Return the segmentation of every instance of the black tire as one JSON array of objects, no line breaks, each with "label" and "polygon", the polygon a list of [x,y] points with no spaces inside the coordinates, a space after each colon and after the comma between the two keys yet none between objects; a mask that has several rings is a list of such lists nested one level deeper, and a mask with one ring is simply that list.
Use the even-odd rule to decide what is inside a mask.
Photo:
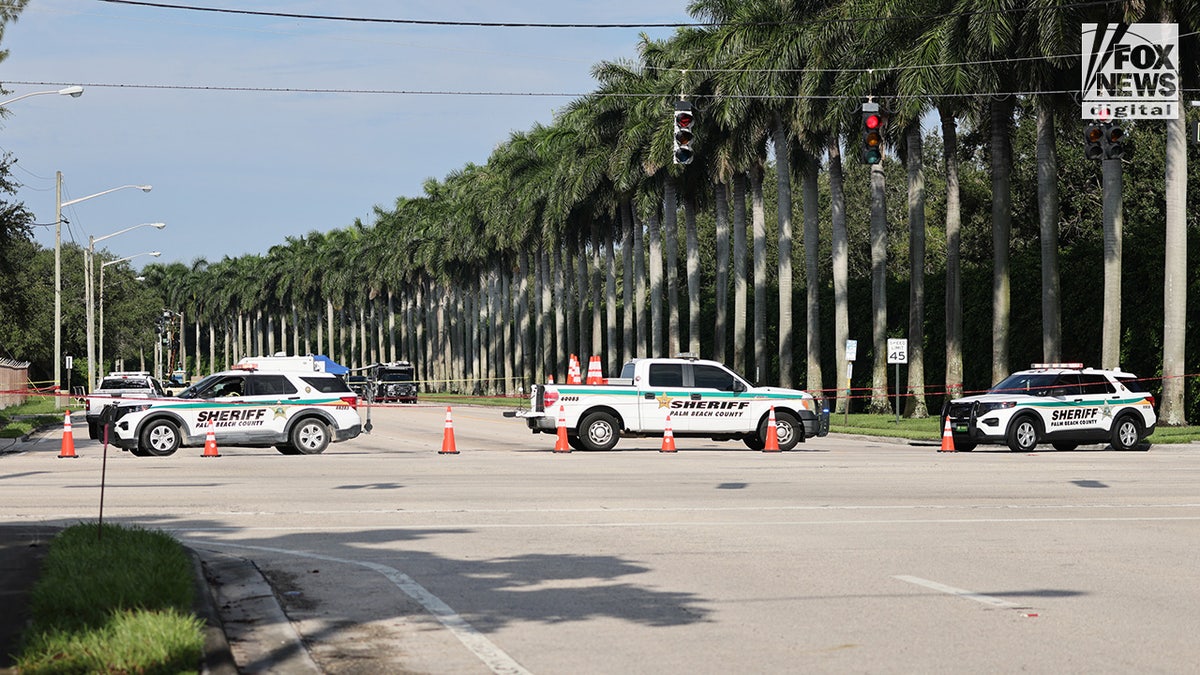
[{"label": "black tire", "polygon": [[91,440],[101,440],[101,426],[98,421],[89,420],[87,421],[88,429],[88,435]]},{"label": "black tire", "polygon": [[1014,419],[1010,424],[1007,435],[1007,444],[1012,452],[1032,452],[1038,443],[1041,432],[1040,425],[1036,417],[1027,414]]},{"label": "black tire", "polygon": [[1126,414],[1117,418],[1111,428],[1110,437],[1111,446],[1114,450],[1127,451],[1135,449],[1140,441],[1142,430],[1141,422],[1134,415]]},{"label": "black tire", "polygon": [[586,449],[583,445],[578,436],[568,434],[567,438],[568,444],[572,449],[582,451]]},{"label": "black tire", "polygon": [[743,443],[751,450],[761,451],[765,445],[764,441],[756,434],[754,435],[749,435],[742,438]]},{"label": "black tire", "polygon": [[276,444],[275,447],[280,454],[287,455],[291,456],[300,454],[298,450],[290,445],[280,443],[282,444]]},{"label": "black tire", "polygon": [[1078,444],[1069,442],[1053,442],[1052,445],[1057,451],[1068,452],[1075,450],[1078,446]]},{"label": "black tire", "polygon": [[172,420],[158,419],[149,423],[143,428],[139,438],[139,450],[150,456],[166,457],[174,454],[181,444],[181,438],[179,429]]},{"label": "black tire", "polygon": [[977,444],[972,442],[960,442],[955,441],[955,451],[960,452],[970,452],[974,450],[977,446]]},{"label": "black tire", "polygon": [[593,412],[584,418],[577,430],[579,442],[586,451],[607,451],[615,447],[619,439],[620,429],[616,419],[610,414],[603,412]]},{"label": "black tire", "polygon": [[328,425],[316,418],[310,417],[301,420],[294,425],[289,435],[290,441],[289,445],[300,454],[310,455],[322,453],[328,446],[330,442],[330,431]]},{"label": "black tire", "polygon": [[[780,451],[790,451],[804,438],[804,428],[797,418],[787,411],[777,411],[775,415],[776,419],[776,432]],[[762,420],[759,427],[759,435],[762,444],[759,449],[765,446],[769,417]]]}]

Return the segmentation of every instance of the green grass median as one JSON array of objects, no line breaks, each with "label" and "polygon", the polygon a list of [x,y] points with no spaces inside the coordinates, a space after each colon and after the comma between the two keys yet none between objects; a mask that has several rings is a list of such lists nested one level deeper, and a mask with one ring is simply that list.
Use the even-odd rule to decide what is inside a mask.
[{"label": "green grass median", "polygon": [[86,523],[66,528],[51,542],[40,577],[33,590],[30,605],[31,625],[25,632],[16,666],[21,674],[126,673],[159,674],[198,673],[203,653],[203,622],[192,614],[194,591],[191,559],[181,545],[167,534],[141,529]]}]

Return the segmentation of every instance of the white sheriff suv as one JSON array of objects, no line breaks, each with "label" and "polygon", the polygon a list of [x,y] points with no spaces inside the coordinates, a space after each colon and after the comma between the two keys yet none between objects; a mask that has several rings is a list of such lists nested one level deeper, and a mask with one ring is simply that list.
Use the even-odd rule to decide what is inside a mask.
[{"label": "white sheriff suv", "polygon": [[1129,372],[1085,368],[1079,363],[1033,364],[1031,369],[1014,373],[983,394],[952,400],[944,407],[942,429],[949,420],[956,451],[971,451],[979,444],[1006,444],[1013,452],[1030,452],[1040,443],[1050,442],[1056,450],[1070,451],[1082,443],[1109,443],[1116,451],[1149,447],[1141,442],[1153,432],[1156,424],[1155,401],[1142,382]]},{"label": "white sheriff suv", "polygon": [[242,359],[233,369],[208,376],[173,397],[149,401],[115,403],[105,411],[113,417],[114,444],[139,456],[169,456],[180,447],[203,446],[211,421],[218,445],[249,446],[274,446],[284,455],[323,453],[330,443],[353,439],[361,433],[362,425],[357,409],[357,397],[341,377],[325,371],[311,356],[299,357],[274,356]]}]

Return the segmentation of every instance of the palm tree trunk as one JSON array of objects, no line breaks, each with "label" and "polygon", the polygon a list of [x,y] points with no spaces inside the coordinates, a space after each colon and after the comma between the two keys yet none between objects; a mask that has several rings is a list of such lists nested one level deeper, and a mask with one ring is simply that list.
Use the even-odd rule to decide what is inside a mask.
[{"label": "palm tree trunk", "polygon": [[766,233],[763,188],[763,169],[760,163],[755,163],[750,170],[752,227],[753,231],[754,327],[754,383],[762,383],[770,375],[766,357],[767,350],[766,323]]},{"label": "palm tree trunk", "polygon": [[744,376],[748,375],[747,371],[746,356],[748,284],[747,269],[747,228],[746,205],[747,179],[745,172],[736,172],[733,177],[733,208],[732,223],[733,237],[732,252],[734,309],[733,316],[733,362],[735,371]]},{"label": "palm tree trunk", "polygon": [[634,270],[634,222],[628,200],[623,199],[619,206],[622,235],[622,314],[622,324],[623,334],[621,354],[622,364],[639,354],[636,344],[636,314],[634,300],[634,288],[638,277]]},{"label": "palm tree trunk", "polygon": [[889,410],[887,375],[887,300],[886,295],[887,233],[884,172],[881,163],[870,166],[871,199],[870,204],[870,238],[872,281],[872,325],[873,351],[872,392],[869,412],[877,414],[886,414]]},{"label": "palm tree trunk", "polygon": [[835,411],[842,412],[848,409],[851,384],[849,377],[849,363],[846,359],[846,344],[849,337],[848,298],[848,237],[845,213],[844,184],[838,134],[831,134],[827,145],[831,211],[831,249],[834,298],[834,337],[836,378],[838,393],[846,392],[847,399],[839,397]]},{"label": "palm tree trunk", "polygon": [[[1176,119],[1166,121],[1165,191],[1166,199],[1164,281],[1164,310],[1162,384],[1162,399],[1159,410],[1159,423],[1169,426],[1187,426],[1185,412],[1185,378],[1186,368],[1185,353],[1187,318],[1187,260],[1188,236],[1186,220],[1187,188],[1187,156],[1185,118],[1181,115]],[[1181,89],[1179,107],[1183,107]]]},{"label": "palm tree trunk", "polygon": [[553,254],[555,271],[554,282],[555,299],[554,308],[557,343],[552,372],[556,375],[557,381],[562,382],[562,371],[558,371],[569,352],[569,330],[564,330],[564,326],[569,328],[566,318],[566,274],[563,263],[562,246],[555,247]]},{"label": "palm tree trunk", "polygon": [[996,100],[989,103],[991,130],[992,213],[993,233],[993,316],[992,329],[993,339],[992,382],[999,382],[1009,374],[1010,290],[1011,202],[1010,177],[1011,170],[1010,147],[1008,142],[1013,106],[1011,100]]},{"label": "palm tree trunk", "polygon": [[514,354],[517,366],[515,372],[520,374],[522,381],[518,386],[534,381],[535,374],[531,357],[533,352],[529,341],[531,324],[530,318],[529,277],[529,250],[525,247],[521,247],[518,256],[518,272],[519,278],[516,285],[517,300],[515,309],[517,316],[517,334],[514,340]]},{"label": "palm tree trunk", "polygon": [[1122,198],[1122,165],[1120,159],[1102,159],[1104,252],[1104,290],[1102,311],[1101,366],[1106,369],[1113,369],[1120,365],[1122,242],[1123,219]]},{"label": "palm tree trunk", "polygon": [[616,287],[616,265],[613,236],[605,238],[604,249],[605,287],[606,355],[606,373],[619,373],[617,334],[618,325]]},{"label": "palm tree trunk", "polygon": [[657,208],[652,208],[648,222],[649,238],[649,259],[650,280],[649,293],[651,322],[650,329],[650,339],[651,355],[657,357],[665,356],[663,349],[663,283],[662,232]]},{"label": "palm tree trunk", "polygon": [[1061,360],[1061,309],[1058,240],[1059,198],[1057,184],[1057,157],[1055,147],[1056,132],[1054,116],[1049,99],[1039,96],[1037,104],[1037,139],[1036,144],[1038,201],[1041,257],[1041,301],[1043,360],[1047,362],[1057,362]]},{"label": "palm tree trunk", "polygon": [[601,272],[600,267],[602,254],[598,227],[593,223],[591,235],[591,262],[589,266],[592,310],[591,315],[591,336],[589,354],[602,355],[604,348],[603,341],[604,329],[602,315],[602,303],[603,291],[601,287]]},{"label": "palm tree trunk", "polygon": [[679,316],[678,263],[678,208],[675,180],[668,176],[664,181],[663,240],[666,258],[667,308],[667,327],[668,331],[667,356],[673,356],[681,351]]},{"label": "palm tree trunk", "polygon": [[715,319],[713,359],[728,363],[727,343],[729,288],[730,240],[728,192],[728,184],[722,180],[714,186],[716,254],[715,287]]},{"label": "palm tree trunk", "polygon": [[803,155],[804,169],[802,182],[804,231],[802,244],[804,248],[805,260],[806,346],[806,388],[815,396],[822,396],[823,380],[820,356],[820,286],[819,256],[820,242],[819,195],[818,175],[820,167],[817,158],[806,151]]},{"label": "palm tree trunk", "polygon": [[791,168],[788,142],[781,118],[776,114],[772,131],[777,182],[778,230],[778,295],[779,311],[778,324],[779,338],[778,349],[780,386],[791,387],[792,381],[794,336],[793,317],[792,223]]},{"label": "palm tree trunk", "polygon": [[925,180],[923,168],[923,147],[920,124],[912,124],[907,131],[908,208],[910,254],[910,297],[908,339],[908,386],[910,395],[906,403],[906,416],[914,418],[925,418],[929,416],[925,398],[923,349],[925,340],[924,326],[925,300],[925,260],[926,238],[925,203]]},{"label": "palm tree trunk", "polygon": [[633,233],[634,276],[635,292],[634,302],[636,343],[635,356],[648,356],[657,355],[657,352],[651,352],[649,313],[649,309],[647,305],[649,283],[646,267],[646,255],[643,232],[643,224],[634,208],[631,200],[629,207]]},{"label": "palm tree trunk", "polygon": [[553,295],[553,285],[550,261],[550,254],[543,245],[539,250],[539,273],[538,286],[541,290],[540,299],[541,320],[538,329],[541,336],[542,354],[541,362],[543,371],[542,380],[544,381],[556,374],[555,341],[555,335],[559,332],[556,327],[562,325],[555,323]]},{"label": "palm tree trunk", "polygon": [[701,298],[700,259],[698,235],[696,223],[696,206],[693,198],[689,194],[684,201],[684,215],[686,235],[686,262],[688,297],[688,351],[697,355],[701,354],[700,335],[700,314]]},{"label": "palm tree trunk", "polygon": [[957,151],[957,127],[955,117],[949,107],[943,104],[939,108],[943,137],[943,156],[945,167],[946,191],[946,216],[945,231],[947,252],[945,302],[946,363],[945,386],[947,399],[961,396],[963,389],[962,324],[963,319],[961,283],[961,205]]}]

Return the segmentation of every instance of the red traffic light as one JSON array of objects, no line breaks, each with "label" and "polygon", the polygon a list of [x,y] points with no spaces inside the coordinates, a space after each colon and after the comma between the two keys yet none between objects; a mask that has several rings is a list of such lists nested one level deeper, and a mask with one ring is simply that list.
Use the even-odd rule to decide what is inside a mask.
[{"label": "red traffic light", "polygon": [[690,128],[693,122],[693,113],[680,111],[675,113],[675,119],[677,127],[684,129]]},{"label": "red traffic light", "polygon": [[875,114],[869,114],[864,116],[864,120],[863,121],[864,125],[867,129],[874,130],[879,128],[881,124],[881,119],[879,115]]}]

